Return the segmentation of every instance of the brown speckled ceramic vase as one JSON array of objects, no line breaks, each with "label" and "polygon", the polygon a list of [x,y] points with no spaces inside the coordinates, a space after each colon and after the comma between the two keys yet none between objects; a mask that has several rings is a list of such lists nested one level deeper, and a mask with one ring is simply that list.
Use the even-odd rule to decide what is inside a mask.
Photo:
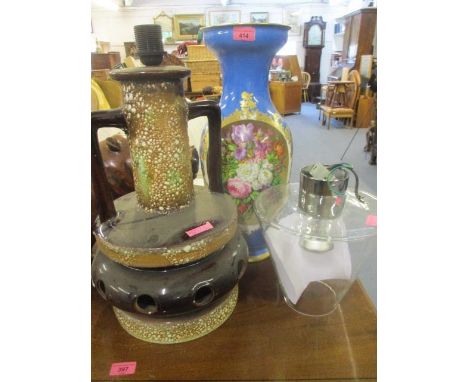
[{"label": "brown speckled ceramic vase", "polygon": [[[247,265],[248,248],[237,229],[237,210],[231,198],[222,192],[221,173],[221,114],[219,106],[214,101],[185,102],[182,80],[191,72],[185,68],[167,66],[135,68],[112,71],[111,76],[122,84],[123,108],[92,113],[92,169],[93,191],[101,202],[97,205],[99,221],[94,232],[98,249],[92,265],[92,279],[100,294],[114,306],[114,311],[122,327],[135,338],[158,343],[175,343],[189,341],[207,334],[221,325],[231,315],[237,300],[237,284]],[[97,133],[100,127],[121,127],[127,134],[132,162],[135,191],[113,200],[106,177],[99,148]],[[207,160],[208,164],[209,189],[193,186],[191,161],[192,157],[187,134],[187,120],[204,115],[208,118],[210,147]]]},{"label": "brown speckled ceramic vase", "polygon": [[183,93],[183,78],[189,75],[189,70],[182,67],[146,67],[112,71],[110,76],[121,83],[124,103],[122,111],[128,130],[128,135],[133,168],[135,189],[139,205],[146,210],[166,212],[188,205],[193,197],[193,186],[191,164],[191,157],[187,129],[187,121],[189,109]]},{"label": "brown speckled ceramic vase", "polygon": [[[191,154],[189,148],[187,129],[187,122],[188,108],[180,88],[180,81],[175,82],[164,80],[160,82],[140,81],[122,81],[122,86],[125,103],[123,110],[129,128],[129,141],[134,171],[135,190],[139,204],[146,209],[165,211],[188,205],[193,195],[193,184],[191,166]],[[113,78],[120,78],[115,73]]]},{"label": "brown speckled ceramic vase", "polygon": [[[121,127],[128,135],[133,168],[134,183],[139,206],[149,211],[168,212],[188,205],[193,197],[193,187],[191,167],[191,153],[188,140],[187,125],[188,118],[194,118],[202,115],[207,116],[216,148],[210,153],[212,157],[220,157],[220,145],[216,143],[221,137],[215,122],[219,109],[214,102],[207,101],[193,102],[189,104],[185,101],[183,90],[183,79],[189,75],[190,70],[179,66],[166,66],[162,67],[145,67],[111,71],[111,77],[121,83],[124,103],[122,109],[107,110],[92,113],[92,143],[97,144],[97,130],[101,127]],[[221,177],[216,165],[211,165],[211,175],[215,181],[214,187],[209,186],[211,191],[221,191]],[[102,207],[108,210],[106,215],[115,215],[110,205]],[[99,167],[99,158],[96,158],[95,166]],[[93,155],[99,156],[97,147]],[[102,181],[98,182],[105,189]]]},{"label": "brown speckled ceramic vase", "polygon": [[[183,91],[183,80],[190,72],[187,68],[177,66],[135,68],[111,71],[111,76],[122,84],[123,108],[92,113],[92,171],[94,192],[100,202],[98,208],[100,223],[95,232],[98,247],[110,258],[126,266],[150,268],[180,265],[198,260],[220,249],[233,238],[237,228],[237,217],[228,199],[222,194],[221,175],[221,143],[220,110],[218,105],[212,101],[186,102]],[[121,127],[128,135],[135,187],[135,193],[124,196],[121,201],[113,201],[105,175],[99,148],[97,134],[98,129],[107,126]],[[194,193],[191,164],[191,152],[188,141],[187,120],[199,116],[207,116],[210,135],[209,170],[210,192],[206,191],[194,199]],[[184,232],[211,219],[216,221],[213,229],[203,235],[184,238]]]},{"label": "brown speckled ceramic vase", "polygon": [[[122,84],[123,99],[124,103],[121,109],[93,112],[91,116],[92,132],[92,172],[94,192],[100,202],[98,208],[100,223],[95,232],[98,246],[111,259],[127,266],[151,268],[183,264],[200,259],[218,250],[234,237],[237,227],[237,216],[231,210],[228,199],[222,195],[221,172],[221,143],[220,110],[218,105],[212,101],[186,102],[183,91],[183,80],[191,71],[181,66],[164,66],[160,67],[142,67],[111,71],[111,76]],[[121,127],[128,135],[136,194],[123,197],[131,201],[123,204],[113,200],[104,171],[97,136],[98,129],[107,126]],[[191,152],[188,139],[187,120],[199,116],[207,116],[210,135],[210,149],[208,161],[211,192],[205,191],[205,196],[194,200],[194,193],[191,164]],[[217,220],[214,228],[205,235],[182,238],[184,231],[195,225],[206,223],[211,218]]]}]

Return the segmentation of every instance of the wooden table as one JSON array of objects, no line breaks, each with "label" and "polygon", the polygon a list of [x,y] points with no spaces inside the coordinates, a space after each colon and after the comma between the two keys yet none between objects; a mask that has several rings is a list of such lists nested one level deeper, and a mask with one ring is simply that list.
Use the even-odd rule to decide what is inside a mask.
[{"label": "wooden table", "polygon": [[[94,381],[123,380],[143,381],[156,380],[199,380],[222,381],[231,380],[254,381],[264,380],[327,381],[376,381],[376,311],[359,282],[355,283],[336,311],[331,315],[320,318],[313,318],[297,314],[282,301],[271,260],[249,265],[247,271],[240,283],[238,304],[232,316],[218,329],[206,336],[194,341],[176,345],[160,345],[143,342],[130,336],[120,328],[110,305],[99,296],[96,291],[92,290],[92,377]],[[112,362],[137,361],[136,374],[120,377],[108,377]]]}]

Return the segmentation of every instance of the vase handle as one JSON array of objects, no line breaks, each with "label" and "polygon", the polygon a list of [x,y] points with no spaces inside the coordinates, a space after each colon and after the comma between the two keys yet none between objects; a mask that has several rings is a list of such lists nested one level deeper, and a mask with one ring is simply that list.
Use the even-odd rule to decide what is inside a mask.
[{"label": "vase handle", "polygon": [[221,171],[221,113],[220,108],[217,102],[210,100],[188,102],[189,113],[188,120],[193,119],[197,117],[204,116],[208,117],[209,145],[207,159],[207,168],[209,183],[209,191],[222,193],[223,191]]},{"label": "vase handle", "polygon": [[113,200],[111,189],[106,176],[103,162],[99,146],[98,133],[99,128],[104,127],[116,127],[121,129],[128,135],[128,131],[122,109],[113,109],[109,110],[95,111],[91,113],[91,154],[92,176],[92,184],[96,199],[99,203],[97,205],[98,215],[102,223],[116,216],[116,212]]}]

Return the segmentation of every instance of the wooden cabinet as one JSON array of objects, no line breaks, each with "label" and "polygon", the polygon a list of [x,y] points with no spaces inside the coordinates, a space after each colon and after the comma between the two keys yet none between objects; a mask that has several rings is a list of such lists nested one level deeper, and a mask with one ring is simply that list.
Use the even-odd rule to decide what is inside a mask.
[{"label": "wooden cabinet", "polygon": [[337,19],[338,22],[342,22],[345,26],[345,33],[343,39],[343,60],[345,60],[349,63],[354,63],[354,68],[359,69],[360,65],[360,59],[362,55],[373,54],[373,44],[376,30],[377,14],[377,8],[364,8]]},{"label": "wooden cabinet", "polygon": [[92,70],[107,69],[112,69],[116,65],[121,63],[120,52],[99,53],[95,53],[91,52],[91,66]]},{"label": "wooden cabinet", "polygon": [[269,85],[270,94],[273,102],[275,106],[280,114],[288,114],[302,111],[301,110],[302,82],[298,81],[293,82],[271,81]]},{"label": "wooden cabinet", "polygon": [[283,69],[291,72],[291,75],[297,77],[298,81],[291,81],[287,82],[281,81],[270,81],[269,89],[272,100],[276,108],[280,114],[287,114],[299,112],[301,111],[302,92],[302,75],[297,56],[295,55],[275,56],[281,58],[283,63]]},{"label": "wooden cabinet", "polygon": [[321,86],[320,81],[320,65],[321,59],[322,47],[316,47],[312,48],[305,48],[305,54],[304,71],[310,74],[311,80],[309,87],[309,99],[312,100],[320,95],[320,90]]},{"label": "wooden cabinet", "polygon": [[364,96],[360,96],[357,110],[356,121],[356,128],[369,128],[371,124],[371,121],[376,119],[376,114],[375,99],[367,95],[362,95]]}]

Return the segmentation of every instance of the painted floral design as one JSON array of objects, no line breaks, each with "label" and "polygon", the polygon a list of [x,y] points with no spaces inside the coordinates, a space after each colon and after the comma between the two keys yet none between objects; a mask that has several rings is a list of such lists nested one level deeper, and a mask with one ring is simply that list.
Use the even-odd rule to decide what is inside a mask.
[{"label": "painted floral design", "polygon": [[268,125],[257,121],[240,121],[228,127],[223,128],[223,182],[227,191],[235,200],[240,215],[244,214],[251,210],[252,202],[263,189],[279,184],[286,175],[288,162],[286,142],[281,134]]},{"label": "painted floral design", "polygon": [[227,187],[229,194],[236,198],[242,199],[248,197],[252,191],[252,187],[249,183],[237,178],[231,178],[233,179],[229,179],[227,183]]}]

